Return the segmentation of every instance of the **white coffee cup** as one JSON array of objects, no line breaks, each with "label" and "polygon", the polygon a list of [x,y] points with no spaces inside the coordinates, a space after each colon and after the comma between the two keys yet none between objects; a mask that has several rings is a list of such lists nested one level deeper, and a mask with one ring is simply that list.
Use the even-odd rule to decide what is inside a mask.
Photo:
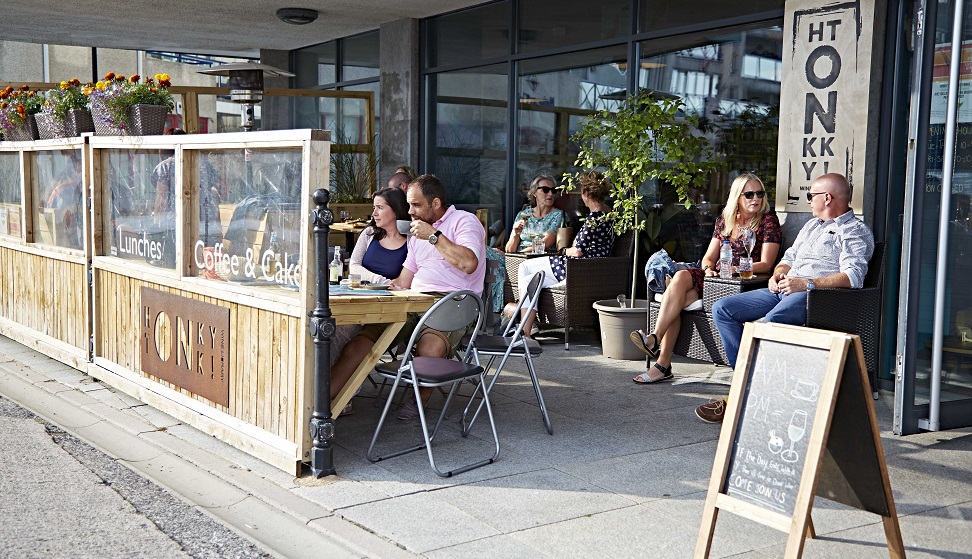
[{"label": "white coffee cup", "polygon": [[397,229],[401,235],[406,235],[410,234],[410,229],[411,221],[407,220],[397,220]]}]

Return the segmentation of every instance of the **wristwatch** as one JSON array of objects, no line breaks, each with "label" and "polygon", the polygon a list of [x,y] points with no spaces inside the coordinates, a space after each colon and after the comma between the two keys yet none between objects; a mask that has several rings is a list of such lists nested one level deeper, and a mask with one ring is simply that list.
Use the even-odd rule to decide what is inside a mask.
[{"label": "wristwatch", "polygon": [[442,234],[441,230],[437,230],[427,238],[430,244],[434,245],[438,242],[439,238]]},{"label": "wristwatch", "polygon": [[808,279],[806,289],[808,292],[813,290],[815,289],[815,285],[813,280],[812,279]]}]

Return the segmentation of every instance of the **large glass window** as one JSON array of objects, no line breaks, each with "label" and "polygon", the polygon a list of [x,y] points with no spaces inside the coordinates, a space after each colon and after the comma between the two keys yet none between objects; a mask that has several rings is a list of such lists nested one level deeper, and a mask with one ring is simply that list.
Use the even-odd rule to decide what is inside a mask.
[{"label": "large glass window", "polygon": [[192,218],[199,225],[190,233],[193,272],[206,279],[256,285],[292,287],[297,283],[296,269],[299,252],[301,152],[299,148],[281,149],[222,150],[193,153],[187,160],[192,170],[193,181],[199,184],[198,195],[191,200]]},{"label": "large glass window", "polygon": [[469,70],[437,74],[429,77],[428,90],[434,102],[434,125],[428,139],[429,160],[436,174],[444,183],[448,191],[448,201],[470,211],[485,210],[489,211],[489,223],[502,218],[505,210],[504,200],[507,152],[507,99],[508,78],[505,64]]},{"label": "large glass window", "polygon": [[300,88],[314,88],[320,85],[333,83],[337,81],[337,44],[335,40],[327,43],[311,46],[301,49],[295,50],[293,54],[294,59],[295,87]]},{"label": "large glass window", "polygon": [[782,17],[784,0],[754,0],[744,3],[721,0],[691,0],[676,2],[662,2],[655,0],[640,0],[640,32],[657,31],[688,26],[697,26],[703,23],[750,15],[773,14],[777,17]]},{"label": "large glass window", "polygon": [[[612,108],[625,95],[627,86],[626,45],[556,56],[527,60],[519,64],[518,90],[519,94],[517,148],[517,209],[526,202],[527,189],[535,176],[542,171],[559,178],[572,168],[578,149],[569,138],[579,129],[582,119],[597,110]],[[579,205],[577,194],[557,199],[556,206],[565,210],[571,219]]]},{"label": "large glass window", "polygon": [[9,235],[18,236],[22,233],[20,227],[21,221],[20,159],[19,152],[14,151],[10,152],[0,152],[0,235]]},{"label": "large glass window", "polygon": [[520,27],[518,33],[518,52],[534,52],[559,47],[586,43],[628,35],[631,31],[631,0],[602,0],[595,2],[565,2],[557,0],[533,0],[518,2]]},{"label": "large glass window", "polygon": [[[677,260],[694,261],[701,257],[712,235],[714,222],[724,206],[732,179],[741,172],[753,172],[761,178],[768,193],[770,207],[774,207],[780,87],[779,67],[782,51],[782,30],[778,27],[745,31],[705,41],[684,38],[679,49],[658,53],[659,42],[643,43],[638,83],[641,89],[679,96],[685,104],[685,112],[699,117],[706,123],[705,132],[718,153],[722,154],[726,163],[725,173],[712,177],[707,187],[692,193],[694,205],[689,209],[678,203],[673,190],[665,185],[647,185],[643,191],[650,209],[648,235],[654,246],[666,248]],[[755,70],[765,66],[766,71],[756,71],[745,62],[758,60]]]},{"label": "large glass window", "polygon": [[380,74],[379,69],[379,35],[376,31],[346,38],[342,42],[342,50],[341,81],[348,81],[371,78],[378,78]]},{"label": "large glass window", "polygon": [[82,249],[84,245],[83,230],[82,156],[80,150],[53,150],[35,152],[30,155],[31,185],[36,211],[33,221],[33,239],[38,243],[72,249]]},{"label": "large glass window", "polygon": [[106,150],[103,165],[106,169],[106,177],[109,189],[105,192],[103,217],[107,255],[149,263],[161,267],[175,269],[175,230],[176,170],[174,152],[149,150]]},{"label": "large glass window", "polygon": [[426,48],[425,67],[431,67],[470,64],[510,54],[510,2],[501,1],[425,20],[423,26]]}]

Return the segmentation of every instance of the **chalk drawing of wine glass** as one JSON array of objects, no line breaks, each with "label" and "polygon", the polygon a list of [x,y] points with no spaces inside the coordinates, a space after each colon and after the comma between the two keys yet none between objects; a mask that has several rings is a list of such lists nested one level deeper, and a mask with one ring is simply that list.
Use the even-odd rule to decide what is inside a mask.
[{"label": "chalk drawing of wine glass", "polygon": [[795,443],[801,440],[805,435],[808,416],[806,411],[802,410],[797,410],[793,412],[787,432],[788,437],[791,441],[791,445],[789,449],[783,451],[780,455],[781,459],[786,462],[795,462],[799,459],[799,455],[794,449]]}]

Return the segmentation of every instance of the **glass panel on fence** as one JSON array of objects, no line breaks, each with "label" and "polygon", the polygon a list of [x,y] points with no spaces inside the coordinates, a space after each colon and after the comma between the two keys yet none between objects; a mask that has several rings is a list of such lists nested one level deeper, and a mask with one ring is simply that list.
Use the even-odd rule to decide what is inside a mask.
[{"label": "glass panel on fence", "polygon": [[33,222],[33,238],[36,243],[74,249],[82,249],[84,241],[83,228],[82,159],[80,150],[51,150],[31,153],[29,157],[31,170],[30,179],[35,211]]},{"label": "glass panel on fence", "polygon": [[21,198],[19,152],[14,151],[9,152],[0,152],[0,235],[21,236]]},{"label": "glass panel on fence", "polygon": [[108,255],[147,263],[163,268],[174,269],[176,261],[175,233],[176,225],[175,200],[176,159],[174,150],[105,150],[106,181],[108,187],[104,193],[104,203],[105,237]]},{"label": "glass panel on fence", "polygon": [[298,285],[300,232],[301,152],[299,148],[203,151],[188,160],[200,184],[197,208],[199,228],[192,240],[192,261],[194,274],[207,279],[251,285],[296,289]]}]

